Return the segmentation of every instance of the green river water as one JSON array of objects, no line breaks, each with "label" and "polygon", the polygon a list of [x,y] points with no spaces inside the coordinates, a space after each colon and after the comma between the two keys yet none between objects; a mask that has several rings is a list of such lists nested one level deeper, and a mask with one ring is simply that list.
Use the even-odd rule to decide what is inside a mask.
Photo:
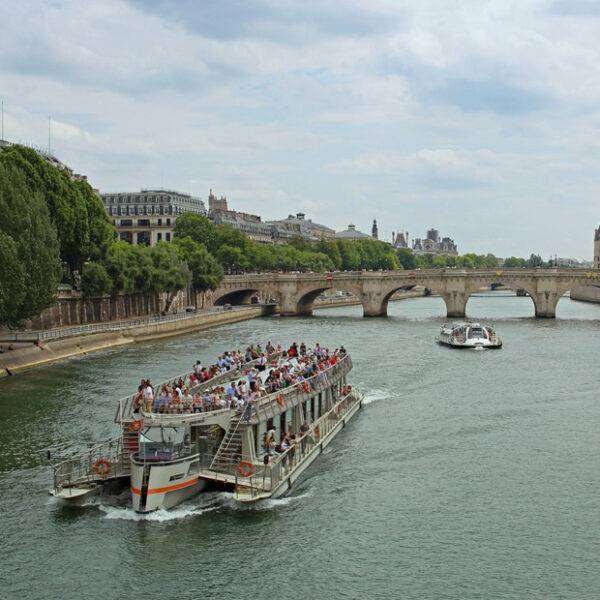
[{"label": "green river water", "polygon": [[[306,599],[600,599],[600,401],[599,397],[600,307],[561,299],[555,320],[534,320],[532,300],[499,291],[470,298],[468,316],[494,324],[505,345],[500,351],[457,351],[433,343],[446,314],[440,298],[418,298],[389,304],[389,318],[363,319],[361,306],[322,310],[311,317],[258,319],[175,338],[102,352],[41,368],[0,380],[0,551],[0,597],[8,599],[118,599],[267,598],[271,600]],[[227,492],[205,493],[170,511],[140,517],[127,506],[93,503],[80,507],[65,506],[48,496],[53,476],[46,449],[58,460],[117,434],[115,401],[136,389],[141,376],[156,382],[188,370],[198,357],[207,365],[222,351],[269,339],[285,346],[294,341],[348,348],[355,366],[348,379],[366,395],[365,405],[286,498],[238,507]]]}]

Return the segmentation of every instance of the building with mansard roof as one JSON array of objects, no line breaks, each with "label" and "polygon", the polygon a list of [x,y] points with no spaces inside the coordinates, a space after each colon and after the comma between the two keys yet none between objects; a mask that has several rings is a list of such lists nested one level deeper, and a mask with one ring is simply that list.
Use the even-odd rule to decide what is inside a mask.
[{"label": "building with mansard roof", "polygon": [[263,222],[260,216],[250,214],[242,212],[234,211],[229,209],[226,197],[222,196],[218,198],[214,196],[211,188],[209,198],[209,211],[208,218],[216,224],[225,224],[241,231],[251,239],[260,243],[273,243],[273,239],[271,227],[267,223]]},{"label": "building with mansard roof", "polygon": [[352,240],[365,239],[374,239],[368,234],[357,230],[354,224],[349,224],[347,229],[343,231],[337,232],[335,234],[336,239]]},{"label": "building with mansard roof", "polygon": [[335,238],[335,231],[327,226],[314,222],[310,219],[306,219],[304,213],[299,212],[295,215],[290,215],[285,219],[270,221],[268,223],[271,228],[274,241],[277,243],[284,243],[290,239],[293,235],[300,236],[306,240],[311,242],[318,241],[322,239],[329,240]]},{"label": "building with mansard roof", "polygon": [[191,212],[206,215],[205,203],[199,198],[180,192],[160,188],[158,189],[143,189],[139,192],[102,193],[100,197],[117,230],[119,239],[134,245],[147,245],[152,246],[159,241],[172,241],[174,225],[178,216],[186,212]]}]

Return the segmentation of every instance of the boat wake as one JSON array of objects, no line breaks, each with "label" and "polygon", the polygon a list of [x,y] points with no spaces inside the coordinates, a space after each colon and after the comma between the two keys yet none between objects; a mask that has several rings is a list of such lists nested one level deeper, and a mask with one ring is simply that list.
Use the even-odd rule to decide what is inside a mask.
[{"label": "boat wake", "polygon": [[180,507],[168,510],[162,509],[145,514],[136,513],[132,508],[123,508],[99,505],[99,509],[105,513],[105,518],[111,520],[145,521],[152,522],[162,522],[182,520],[191,517],[199,516],[218,509],[218,507],[197,508],[180,506]]},{"label": "boat wake", "polygon": [[385,390],[371,390],[370,392],[366,393],[363,402],[364,406],[365,405],[384,399],[389,398],[390,394]]}]

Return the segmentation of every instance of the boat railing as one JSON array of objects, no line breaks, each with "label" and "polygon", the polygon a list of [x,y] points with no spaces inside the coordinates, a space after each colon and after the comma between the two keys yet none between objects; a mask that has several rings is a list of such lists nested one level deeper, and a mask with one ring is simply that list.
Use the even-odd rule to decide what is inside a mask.
[{"label": "boat railing", "polygon": [[361,395],[358,389],[354,390],[336,402],[329,411],[312,424],[308,431],[302,436],[289,448],[282,453],[270,458],[268,464],[255,466],[251,475],[247,477],[240,476],[238,468],[235,481],[236,493],[250,494],[252,498],[264,493],[273,492],[278,487],[282,480],[289,476],[325,439],[360,399]]},{"label": "boat railing", "polygon": [[[352,359],[348,354],[333,365],[304,380],[285,388],[270,393],[254,401],[251,406],[253,416],[247,419],[256,422],[269,419],[295,405],[301,400],[326,390],[332,383],[337,381],[352,369]],[[305,387],[305,380],[308,386]]]},{"label": "boat railing", "polygon": [[123,463],[122,438],[117,437],[71,457],[59,463],[54,466],[54,489],[58,490],[75,485],[91,484],[118,477],[128,472],[126,467]]},{"label": "boat railing", "polygon": [[[259,363],[260,357],[251,361],[242,364],[240,367],[226,371],[204,382],[190,385],[190,372],[168,379],[153,387],[157,391],[164,386],[170,386],[181,381],[190,389],[190,392],[202,391],[207,388],[238,378],[242,375],[249,369],[255,366]],[[141,394],[138,391],[119,400],[117,410],[115,417],[115,422],[120,423],[127,419],[131,419],[134,414],[134,401]],[[266,355],[268,361],[277,360],[286,352],[280,351]]]},{"label": "boat railing", "polygon": [[277,390],[254,400],[250,405],[245,405],[239,412],[234,408],[223,408],[198,412],[194,412],[180,403],[178,407],[171,405],[168,412],[147,412],[141,409],[139,413],[131,413],[130,417],[134,418],[138,415],[145,419],[152,418],[164,423],[183,421],[187,422],[194,421],[200,422],[228,413],[239,416],[243,414],[247,415],[247,420],[254,422],[269,419],[297,403],[299,399],[324,391],[329,385],[351,370],[352,364],[350,356],[346,355],[335,364],[319,372],[307,379],[309,391],[304,387],[304,380],[288,387]]}]

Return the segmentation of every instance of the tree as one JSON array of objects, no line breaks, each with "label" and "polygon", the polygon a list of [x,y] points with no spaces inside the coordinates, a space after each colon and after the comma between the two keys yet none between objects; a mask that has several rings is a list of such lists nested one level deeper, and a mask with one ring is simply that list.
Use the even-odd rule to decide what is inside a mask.
[{"label": "tree", "polygon": [[401,265],[404,269],[408,270],[412,270],[416,269],[417,265],[417,261],[414,253],[407,248],[398,248],[396,252]]},{"label": "tree", "polygon": [[55,303],[58,282],[60,278],[61,270],[56,232],[51,223],[47,207],[41,193],[32,193],[27,187],[25,174],[13,165],[0,163],[0,248],[0,322],[9,326],[18,326],[22,320],[36,315],[46,308]]},{"label": "tree", "polygon": [[85,298],[91,298],[101,296],[106,293],[110,293],[112,288],[112,281],[105,267],[98,263],[92,262],[85,266],[80,282],[81,289]]},{"label": "tree", "polygon": [[224,244],[215,252],[215,257],[223,267],[234,269],[245,269],[248,265],[248,261],[242,250],[240,248]]},{"label": "tree", "polygon": [[188,237],[198,244],[203,244],[206,249],[210,252],[214,251],[217,246],[217,232],[215,224],[210,221],[207,217],[196,213],[185,213],[177,218],[174,227],[174,239]]},{"label": "tree", "polygon": [[532,253],[529,258],[526,262],[526,266],[530,267],[531,268],[539,267],[543,266],[543,261],[540,255],[535,255]]},{"label": "tree", "polygon": [[69,267],[71,271],[77,270],[81,271],[84,263],[91,257],[95,259],[101,256],[115,237],[116,233],[100,200],[85,181],[72,181],[70,175],[65,169],[53,166],[33,149],[18,145],[13,145],[0,152],[0,162],[17,167],[23,172],[25,183],[31,194],[40,193],[45,202],[60,245],[60,257]]},{"label": "tree", "polygon": [[86,205],[87,221],[90,241],[89,256],[90,260],[100,260],[105,256],[109,246],[116,240],[117,233],[102,202],[87,182],[82,180],[72,182],[81,195]]},{"label": "tree", "polygon": [[209,290],[215,290],[220,284],[224,276],[223,269],[214,257],[206,250],[205,246],[196,242],[191,237],[188,236],[184,237],[179,237],[174,240],[173,245],[181,258],[185,260],[191,272],[192,277],[191,282],[192,288],[197,292],[203,292]]},{"label": "tree", "polygon": [[512,256],[513,257],[506,258],[504,264],[505,268],[520,268],[525,266],[525,261],[523,258],[519,258]]},{"label": "tree", "polygon": [[165,292],[173,293],[186,287],[191,279],[191,273],[186,263],[178,255],[168,242],[160,241],[155,246],[148,249],[152,261],[153,267],[152,273],[150,277],[150,289],[156,293]]}]

